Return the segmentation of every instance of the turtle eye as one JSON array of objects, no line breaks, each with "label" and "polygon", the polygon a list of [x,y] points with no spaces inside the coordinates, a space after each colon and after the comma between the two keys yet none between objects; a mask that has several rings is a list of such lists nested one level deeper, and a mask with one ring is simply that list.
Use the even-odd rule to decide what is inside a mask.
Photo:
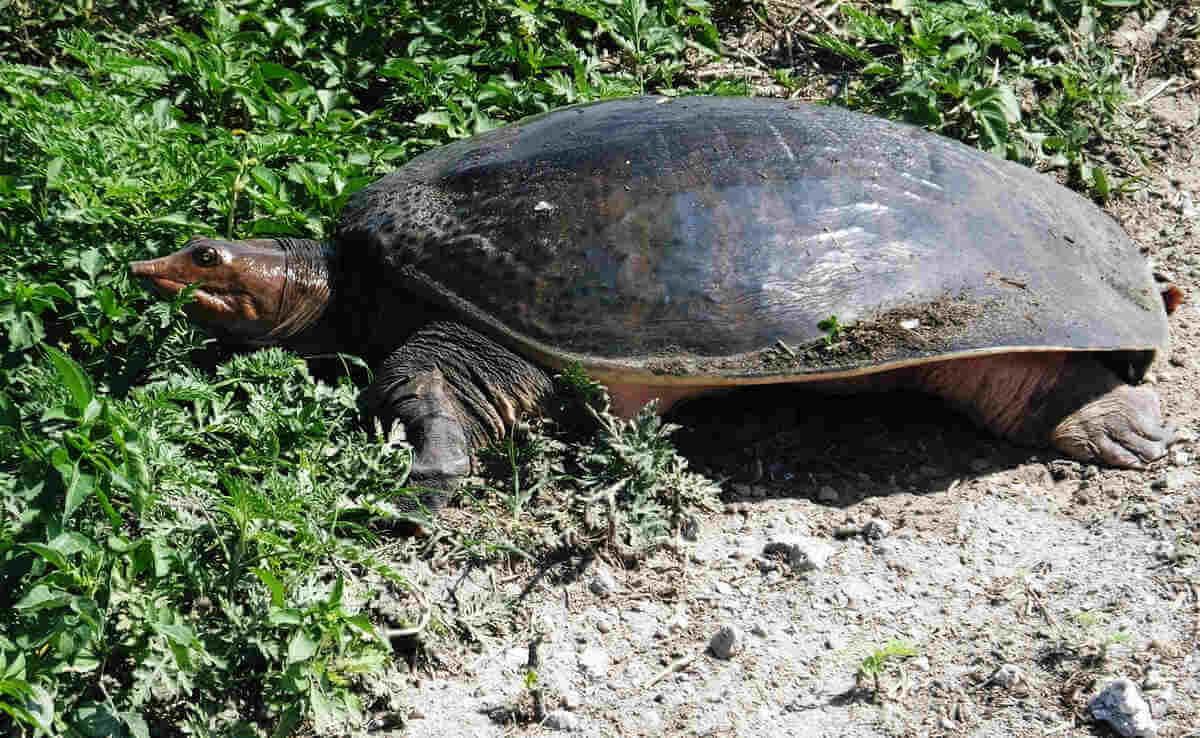
[{"label": "turtle eye", "polygon": [[193,259],[196,264],[203,267],[208,267],[215,266],[219,260],[219,256],[216,249],[210,246],[206,246],[195,250],[193,253]]}]

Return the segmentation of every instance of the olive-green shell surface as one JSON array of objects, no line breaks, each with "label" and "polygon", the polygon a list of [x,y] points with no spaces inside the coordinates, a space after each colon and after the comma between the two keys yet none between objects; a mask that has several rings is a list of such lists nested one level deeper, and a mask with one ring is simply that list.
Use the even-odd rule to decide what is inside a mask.
[{"label": "olive-green shell surface", "polygon": [[1166,315],[1146,262],[1115,222],[1089,201],[1034,171],[925,131],[832,107],[763,99],[646,97],[603,102],[555,111],[425,153],[351,198],[337,235],[339,248],[365,257],[364,263],[386,271],[388,284],[448,308],[532,358],[558,365],[577,360],[600,377],[633,376],[652,381],[764,382],[852,374],[960,355],[1016,350],[1113,350],[1151,353],[1167,344]]}]

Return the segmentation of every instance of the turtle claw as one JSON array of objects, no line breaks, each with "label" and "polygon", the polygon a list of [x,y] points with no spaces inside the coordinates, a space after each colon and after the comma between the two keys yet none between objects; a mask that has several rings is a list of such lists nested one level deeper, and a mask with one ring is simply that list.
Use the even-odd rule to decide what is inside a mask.
[{"label": "turtle claw", "polygon": [[1139,469],[1166,455],[1168,448],[1175,439],[1175,429],[1162,421],[1158,395],[1149,389],[1120,385],[1089,403],[1059,423],[1052,435],[1053,444],[1066,454],[1082,461],[1101,462],[1112,466]]}]

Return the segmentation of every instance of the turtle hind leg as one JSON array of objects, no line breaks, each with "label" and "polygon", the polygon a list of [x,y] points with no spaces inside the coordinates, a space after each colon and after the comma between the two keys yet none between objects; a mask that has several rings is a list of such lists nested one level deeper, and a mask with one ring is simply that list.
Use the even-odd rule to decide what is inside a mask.
[{"label": "turtle hind leg", "polygon": [[504,436],[521,415],[534,410],[553,389],[550,380],[542,370],[481,334],[462,325],[449,321],[430,323],[409,337],[406,342],[377,366],[375,382],[364,392],[363,403],[368,414],[380,419],[385,428],[398,421],[405,425],[407,436],[414,449],[411,484],[430,491],[421,496],[421,504],[436,512],[449,492],[470,472],[472,454],[479,448]]},{"label": "turtle hind leg", "polygon": [[1054,446],[1068,455],[1081,460],[1095,460],[1119,467],[1140,468],[1165,455],[1170,444],[1174,439],[1174,430],[1162,421],[1158,395],[1150,389],[1121,384],[1093,400],[1062,420],[1051,433],[1051,440]]},{"label": "turtle hind leg", "polygon": [[944,361],[917,369],[916,386],[943,398],[998,435],[1024,445],[1053,447],[1078,460],[1139,469],[1166,454],[1174,433],[1163,421],[1157,395],[1150,389],[1128,385],[1092,354],[1079,352],[1031,352]]}]

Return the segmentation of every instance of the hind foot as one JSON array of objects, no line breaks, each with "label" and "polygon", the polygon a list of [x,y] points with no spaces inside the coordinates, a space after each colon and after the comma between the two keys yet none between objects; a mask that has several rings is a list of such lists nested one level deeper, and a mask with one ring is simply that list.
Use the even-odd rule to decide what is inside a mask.
[{"label": "hind foot", "polygon": [[1054,446],[1066,454],[1079,460],[1099,462],[1114,466],[1140,469],[1165,455],[1174,437],[1174,430],[1162,420],[1158,395],[1149,389],[1121,384],[1084,406],[1061,421],[1052,432],[1051,439]]}]

